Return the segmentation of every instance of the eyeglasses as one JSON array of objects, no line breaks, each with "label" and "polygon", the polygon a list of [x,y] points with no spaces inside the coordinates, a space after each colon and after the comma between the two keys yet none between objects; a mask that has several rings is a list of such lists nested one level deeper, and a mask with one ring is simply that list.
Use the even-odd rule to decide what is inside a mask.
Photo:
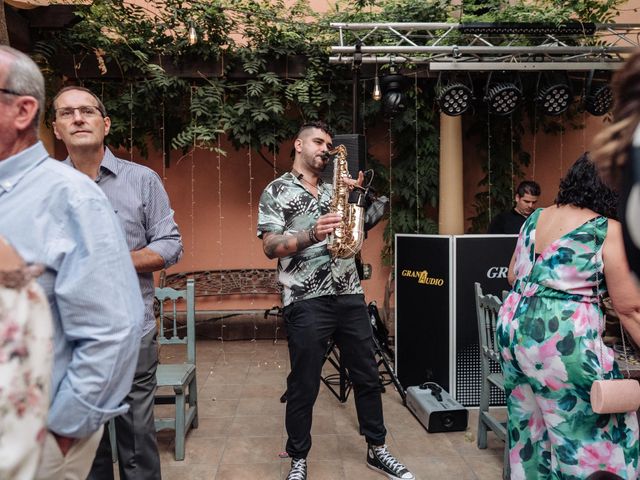
[{"label": "eyeglasses", "polygon": [[56,117],[63,120],[68,120],[74,117],[76,109],[82,118],[94,118],[98,116],[104,117],[103,113],[98,107],[94,106],[82,106],[78,107],[64,107],[55,109]]},{"label": "eyeglasses", "polygon": [[4,88],[0,88],[0,92],[3,93],[10,95],[19,96],[23,96],[23,94],[17,92],[9,89]]}]

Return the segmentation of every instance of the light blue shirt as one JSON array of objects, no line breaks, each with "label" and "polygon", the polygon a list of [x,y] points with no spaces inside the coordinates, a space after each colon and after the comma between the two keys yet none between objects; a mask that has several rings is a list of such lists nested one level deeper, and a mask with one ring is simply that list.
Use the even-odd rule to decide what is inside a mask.
[{"label": "light blue shirt", "polygon": [[127,411],[128,407],[122,401],[131,388],[139,348],[143,305],[137,279],[119,222],[103,192],[86,176],[49,157],[42,143],[38,143],[29,148],[0,162],[0,232],[17,250],[27,262],[44,264],[45,271],[38,281],[45,290],[52,312],[54,332],[53,344],[54,360],[48,428],[57,434],[79,438],[90,435],[109,419]]},{"label": "light blue shirt", "polygon": [[[168,197],[161,180],[157,173],[145,166],[115,157],[107,147],[95,182],[107,196],[124,230],[126,242],[130,251],[139,250],[146,247],[163,257],[165,269],[179,261],[183,250],[180,233],[174,219],[174,213],[170,206]],[[156,322],[153,306],[155,291],[153,273],[137,273],[145,307],[142,336],[146,335],[156,327]],[[72,161],[68,157],[63,163],[73,167]]]}]

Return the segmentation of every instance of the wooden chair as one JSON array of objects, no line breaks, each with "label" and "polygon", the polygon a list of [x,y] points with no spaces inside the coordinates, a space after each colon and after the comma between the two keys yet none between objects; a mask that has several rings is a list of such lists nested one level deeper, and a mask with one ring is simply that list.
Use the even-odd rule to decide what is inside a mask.
[{"label": "wooden chair", "polygon": [[498,313],[502,303],[498,297],[490,294],[483,294],[481,285],[475,282],[475,295],[479,337],[482,380],[478,422],[477,445],[479,449],[487,449],[487,432],[490,428],[498,438],[505,442],[503,478],[509,479],[508,433],[506,424],[496,419],[490,412],[490,399],[492,386],[504,391],[504,378],[500,370],[499,355],[496,345],[496,324]]},{"label": "wooden chair", "polygon": [[[184,460],[185,454],[185,437],[190,427],[197,428],[198,424],[197,405],[195,330],[195,288],[193,279],[188,279],[185,290],[175,290],[171,288],[156,288],[155,293],[156,298],[159,302],[160,314],[158,342],[161,345],[172,345],[181,344],[186,345],[186,361],[182,363],[170,364],[160,364],[156,373],[158,388],[170,387],[174,390],[174,395],[167,395],[157,394],[155,400],[155,404],[175,404],[175,416],[170,418],[155,418],[156,431],[164,429],[175,429],[175,460]],[[180,331],[185,331],[178,323],[178,313],[177,304],[180,299],[186,300],[186,335],[180,335]],[[165,307],[165,303],[170,303],[171,307],[168,311]],[[165,323],[170,324],[170,328],[165,328]]]}]

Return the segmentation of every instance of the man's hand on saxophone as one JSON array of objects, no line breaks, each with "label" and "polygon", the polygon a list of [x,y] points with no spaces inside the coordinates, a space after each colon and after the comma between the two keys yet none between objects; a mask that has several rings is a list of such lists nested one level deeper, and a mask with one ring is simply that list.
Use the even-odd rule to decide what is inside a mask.
[{"label": "man's hand on saxophone", "polygon": [[354,187],[359,186],[357,187],[362,187],[364,183],[364,174],[361,170],[358,173],[358,178],[356,179],[350,178],[352,177],[343,176],[343,180],[349,187],[350,191],[354,189]]}]

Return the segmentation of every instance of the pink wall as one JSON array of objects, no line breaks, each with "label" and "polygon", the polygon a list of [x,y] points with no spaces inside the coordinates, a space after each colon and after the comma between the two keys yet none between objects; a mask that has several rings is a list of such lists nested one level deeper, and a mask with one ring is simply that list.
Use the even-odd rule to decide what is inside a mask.
[{"label": "pink wall", "polygon": [[[224,140],[221,145],[228,155],[219,157],[215,152],[199,150],[193,155],[182,156],[181,152],[172,152],[170,168],[163,168],[161,152],[152,152],[147,160],[134,152],[134,160],[155,170],[163,179],[183,237],[185,251],[182,260],[170,269],[169,273],[189,270],[276,267],[276,261],[267,259],[262,250],[262,242],[255,236],[258,203],[262,190],[274,177],[274,170],[255,152],[237,151]],[[586,115],[587,129],[581,130],[568,129],[564,135],[539,135],[525,139],[525,147],[533,156],[527,178],[533,178],[541,184],[542,190],[540,205],[545,206],[553,202],[560,177],[577,157],[588,147],[590,140],[600,127],[602,120]],[[389,278],[390,267],[383,265],[380,258],[383,242],[384,226],[382,222],[369,232],[363,248],[363,260],[373,266],[372,278],[363,282],[367,300],[375,300],[381,305],[384,299],[385,286]],[[464,144],[464,185],[465,219],[475,215],[472,205],[478,182],[482,176],[481,165],[475,154],[476,149],[475,140]],[[389,154],[388,126],[384,123],[374,128],[368,126],[367,138],[371,152],[383,163],[388,164]],[[285,170],[292,164],[289,155],[291,143],[282,146],[274,161],[278,168]],[[274,303],[273,296],[251,299],[250,308],[272,307]],[[237,308],[243,303],[246,307],[247,298],[226,300],[225,308]],[[63,144],[56,142],[56,158],[67,156]],[[119,156],[129,160],[129,151],[118,151]],[[267,152],[266,156],[273,162],[273,152]],[[536,147],[534,156],[533,147],[534,140]]]},{"label": "pink wall", "polygon": [[[259,197],[266,184],[274,178],[273,168],[266,164],[256,152],[236,151],[224,141],[222,146],[229,154],[221,157],[219,171],[217,154],[207,151],[199,151],[180,159],[181,152],[172,152],[171,168],[163,169],[160,152],[152,152],[147,160],[136,155],[134,160],[151,167],[163,177],[183,236],[185,251],[183,258],[170,272],[203,269],[218,269],[260,267],[275,267],[276,262],[268,259],[263,254],[260,241],[255,235]],[[531,153],[535,142],[534,166],[529,167],[528,175],[542,185],[541,205],[548,205],[554,198],[559,178],[582,151],[588,148],[590,140],[600,127],[602,120],[586,115],[588,128],[584,130],[568,130],[563,136],[541,135],[525,140],[525,146]],[[381,305],[390,269],[381,264],[380,255],[383,243],[383,227],[381,223],[370,232],[363,248],[363,261],[373,264],[373,278],[363,283],[368,300],[376,300]],[[467,142],[464,146],[464,185],[465,217],[473,216],[472,202],[481,174],[481,166],[475,154],[475,143]],[[375,129],[368,125],[368,140],[370,148],[382,162],[389,158],[389,142],[387,124],[381,124]],[[291,149],[291,144],[281,145],[280,153],[275,160],[278,166],[288,170],[291,164],[288,153]],[[315,11],[326,11],[333,3],[327,0],[311,0]],[[630,10],[617,20],[623,22],[640,22],[640,15]],[[257,308],[273,306],[273,298],[257,298],[250,301]],[[65,158],[64,146],[57,142],[56,158]],[[119,152],[123,158],[129,158],[128,152]],[[640,0],[633,0],[632,5],[638,4]],[[273,153],[265,153],[270,159]]]},{"label": "pink wall", "polygon": [[[219,157],[215,152],[199,150],[193,155],[182,156],[181,152],[172,152],[170,168],[163,168],[161,153],[151,151],[148,160],[134,153],[134,160],[155,170],[163,179],[183,238],[184,252],[181,261],[169,269],[169,273],[191,270],[215,269],[276,268],[276,261],[268,259],[263,253],[261,240],[255,237],[259,198],[264,188],[274,177],[274,170],[257,153],[244,150],[238,152],[224,140],[221,145],[228,155]],[[368,300],[383,301],[384,287],[389,271],[380,264],[383,226],[379,225],[369,232],[369,238],[363,248],[363,260],[373,264],[373,279],[362,282]],[[281,153],[275,156],[275,164],[285,172],[292,165],[288,155],[292,148],[290,143],[281,147]],[[249,300],[251,309],[274,306],[274,297],[257,297]],[[225,308],[247,307],[247,299],[216,300],[217,304],[224,302]],[[62,159],[66,157],[65,145],[58,141],[56,145],[56,157]],[[129,151],[122,150],[115,153],[122,158],[130,159]],[[266,154],[273,161],[273,152]],[[218,161],[221,167],[218,171]]]},{"label": "pink wall", "polygon": [[[555,135],[540,133],[533,135],[526,135],[523,142],[523,149],[531,154],[531,163],[528,168],[523,169],[525,173],[523,179],[532,179],[540,184],[542,190],[538,206],[543,207],[552,204],[557,192],[560,179],[577,158],[585,151],[590,150],[591,139],[602,127],[605,117],[594,117],[585,113],[581,121],[586,127],[582,129],[573,129],[568,123],[564,133]],[[477,139],[472,139],[464,142],[464,186],[465,218],[468,219],[476,214],[473,204],[475,194],[480,190],[478,183],[483,176],[482,165],[475,154]],[[519,179],[515,179],[513,183],[517,186]],[[469,221],[466,227],[470,227]]]}]

